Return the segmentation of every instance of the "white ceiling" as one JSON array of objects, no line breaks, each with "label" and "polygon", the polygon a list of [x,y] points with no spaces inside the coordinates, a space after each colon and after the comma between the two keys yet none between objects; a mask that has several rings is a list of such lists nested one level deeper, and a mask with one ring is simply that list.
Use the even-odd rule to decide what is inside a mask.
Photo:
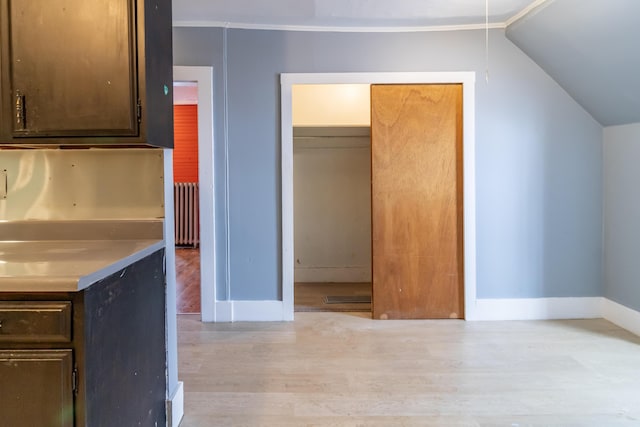
[{"label": "white ceiling", "polygon": [[[446,26],[477,26],[485,24],[485,0],[267,0],[173,0],[173,18],[174,26],[225,26],[233,28],[270,28],[303,29],[307,28],[344,29],[371,28],[388,29],[412,28],[421,29]],[[489,0],[489,22],[500,26],[545,0]]]},{"label": "white ceiling", "polygon": [[198,87],[196,82],[190,82],[174,81],[173,86],[173,101],[174,105],[185,105],[198,104]]}]

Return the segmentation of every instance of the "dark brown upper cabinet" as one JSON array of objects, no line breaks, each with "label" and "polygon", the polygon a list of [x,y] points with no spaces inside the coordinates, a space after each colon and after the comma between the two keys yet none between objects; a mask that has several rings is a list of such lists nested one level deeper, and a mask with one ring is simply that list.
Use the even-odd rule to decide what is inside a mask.
[{"label": "dark brown upper cabinet", "polygon": [[42,145],[137,146],[141,145],[173,147],[171,0],[0,0],[1,46],[0,65],[1,73],[0,144]]}]

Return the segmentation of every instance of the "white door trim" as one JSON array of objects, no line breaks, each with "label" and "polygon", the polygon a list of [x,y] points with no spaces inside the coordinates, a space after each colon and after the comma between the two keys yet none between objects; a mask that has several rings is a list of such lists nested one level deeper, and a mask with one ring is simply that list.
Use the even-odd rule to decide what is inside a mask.
[{"label": "white door trim", "polygon": [[293,172],[293,133],[292,110],[292,86],[298,84],[416,84],[463,83],[463,171],[464,181],[463,185],[464,223],[464,264],[465,320],[472,320],[476,319],[476,214],[475,191],[475,72],[401,72],[397,73],[281,73],[281,142],[282,228],[282,285],[283,317],[287,320],[294,320],[293,286],[294,282]]},{"label": "white door trim", "polygon": [[215,321],[216,297],[216,279],[215,233],[214,161],[213,110],[213,68],[208,66],[173,66],[173,81],[186,81],[197,82],[198,92],[198,146],[199,168],[199,202],[200,236],[201,315],[202,322],[211,322]]}]

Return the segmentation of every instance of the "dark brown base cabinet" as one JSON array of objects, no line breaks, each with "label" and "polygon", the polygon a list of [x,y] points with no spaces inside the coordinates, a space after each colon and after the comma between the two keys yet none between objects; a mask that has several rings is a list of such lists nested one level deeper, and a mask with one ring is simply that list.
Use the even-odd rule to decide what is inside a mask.
[{"label": "dark brown base cabinet", "polygon": [[83,426],[91,427],[136,426],[166,426],[165,284],[164,267],[164,251],[160,250],[79,292],[24,293],[0,292],[0,423],[3,427],[42,426],[52,427]]},{"label": "dark brown base cabinet", "polygon": [[0,389],[2,393],[0,400],[0,412],[2,419],[2,425],[11,426],[74,426],[73,414],[73,391],[72,387],[73,375],[72,350],[42,350],[0,350]]}]

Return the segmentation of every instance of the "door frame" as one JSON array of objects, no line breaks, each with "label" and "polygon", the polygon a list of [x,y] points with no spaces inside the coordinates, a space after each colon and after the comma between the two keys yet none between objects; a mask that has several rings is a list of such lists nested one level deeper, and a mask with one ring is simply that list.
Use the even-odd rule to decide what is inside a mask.
[{"label": "door frame", "polygon": [[215,235],[214,158],[213,102],[213,68],[209,66],[173,66],[173,81],[183,81],[196,82],[198,89],[198,107],[197,111],[198,129],[199,198],[200,238],[200,277],[201,321],[206,322],[215,322],[216,300],[216,279]]},{"label": "door frame", "polygon": [[281,155],[282,229],[282,288],[283,316],[285,320],[294,320],[294,255],[293,190],[293,132],[292,109],[292,86],[304,84],[435,84],[458,83],[463,85],[463,188],[464,292],[464,306],[465,320],[474,320],[476,316],[476,218],[475,183],[475,72],[393,72],[389,73],[281,73]]}]

